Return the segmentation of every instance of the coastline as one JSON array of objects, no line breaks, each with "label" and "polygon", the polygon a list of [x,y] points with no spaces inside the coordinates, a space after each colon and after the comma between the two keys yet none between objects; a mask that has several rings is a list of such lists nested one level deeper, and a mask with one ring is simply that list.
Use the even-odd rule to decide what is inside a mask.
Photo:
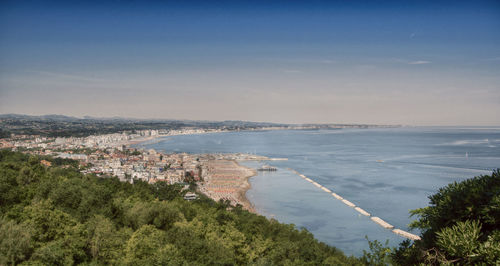
[{"label": "coastline", "polygon": [[[320,199],[316,202],[316,194],[303,194],[304,200],[300,202],[296,201],[294,195],[299,195],[292,193],[302,188],[300,184],[289,183],[291,190],[285,191],[282,186],[284,182],[278,182],[275,180],[283,181],[285,177],[281,178],[282,172],[277,173],[281,176],[271,179],[260,176],[250,180],[251,175],[245,180],[251,184],[244,183],[237,194],[239,202],[245,203],[246,208],[252,207],[267,217],[272,217],[275,215],[284,219],[289,219],[291,222],[305,226],[310,226],[314,232],[326,236],[324,241],[328,241],[336,234],[325,232],[324,228],[317,229],[314,224],[311,226],[311,220],[318,221],[329,226],[336,226],[336,224],[331,222],[332,218],[339,218],[339,224],[344,225],[349,228],[353,228],[353,234],[346,237],[356,245],[364,247],[364,243],[358,243],[354,238],[362,239],[364,235],[358,234],[360,232],[369,232],[368,236],[380,239],[385,237],[394,241],[399,241],[401,237],[396,235],[380,226],[369,218],[373,215],[381,218],[398,228],[405,230],[405,218],[397,212],[400,209],[398,204],[391,208],[391,212],[385,212],[385,206],[390,206],[391,202],[384,204],[376,204],[370,205],[371,202],[360,196],[355,194],[351,194],[343,186],[352,183],[350,180],[341,178],[333,182],[327,178],[322,178],[323,170],[330,167],[329,159],[334,161],[351,156],[351,153],[342,151],[333,151],[325,156],[317,152],[317,148],[310,148],[305,145],[299,145],[300,149],[292,149],[288,154],[288,148],[281,149],[277,144],[281,143],[280,136],[287,140],[317,139],[325,142],[330,141],[334,144],[343,147],[350,144],[350,142],[339,141],[332,132],[300,132],[292,134],[285,132],[283,137],[281,133],[277,136],[270,133],[257,133],[265,138],[270,137],[269,146],[266,145],[256,146],[259,153],[270,154],[280,157],[285,156],[290,156],[292,162],[288,163],[277,163],[281,168],[293,170],[287,167],[295,168],[308,175],[310,180],[317,179],[320,185],[326,186],[329,191],[316,186],[304,178],[294,178],[293,181],[298,180],[301,182],[305,179],[305,183],[318,192],[325,195],[318,195]],[[229,134],[227,143],[226,140],[226,135],[217,135],[208,135],[200,137],[189,138],[182,136],[163,137],[149,138],[153,145],[148,145],[148,141],[132,146],[135,148],[143,148],[145,154],[153,149],[167,154],[175,149],[174,156],[201,156],[200,163],[204,163],[206,159],[225,158],[237,158],[237,154],[233,153],[223,153],[234,151],[246,151],[251,150],[244,145],[254,138],[245,134]],[[389,158],[394,155],[392,149],[386,150],[383,147],[374,151],[368,149],[364,152],[371,155],[371,160],[363,164],[361,169],[370,169],[374,167],[377,169],[387,166],[392,166]],[[341,208],[348,207],[350,209],[342,209],[337,213],[326,209],[324,216],[312,216],[320,212],[313,213],[316,207],[326,203],[336,204],[340,204]],[[363,135],[370,139],[377,136],[384,137],[386,133],[376,133],[369,132],[362,134],[359,131],[354,134],[346,133],[347,140],[357,143],[364,139]],[[287,208],[283,208],[284,203],[290,202],[304,209],[304,213],[310,213],[305,218],[301,217],[303,214]],[[367,177],[361,176],[357,168],[345,168],[346,173],[358,177],[360,181]],[[437,139],[436,142],[429,143],[443,150],[448,150],[447,143]],[[236,159],[239,165],[255,168],[259,168],[259,163],[248,163],[244,160],[240,160]],[[402,138],[408,135],[414,136],[414,131],[401,130],[397,132]],[[401,195],[393,195],[401,198],[416,199],[413,193],[401,193]],[[222,140],[226,145],[230,142],[232,146],[219,148],[217,142],[212,140]],[[431,174],[442,172],[437,166],[433,166],[431,170],[429,170]],[[377,171],[390,174],[393,169],[388,167]],[[351,166],[361,160],[357,156],[354,161],[350,161],[346,164]],[[383,195],[374,194],[377,200],[384,203]],[[426,162],[433,158],[432,154],[424,159],[417,157],[417,159]],[[384,182],[391,182],[391,178],[384,176],[380,178]],[[356,224],[349,222],[353,215],[357,215]],[[403,155],[408,154],[413,156],[413,152],[407,152],[406,149],[400,151]],[[416,171],[421,168],[418,164],[415,168],[409,166],[410,171]],[[471,169],[467,169],[463,171],[465,176],[469,172],[480,170]],[[469,136],[465,135],[462,137],[457,137],[457,140],[467,140]],[[358,187],[360,191],[365,192],[372,188]],[[427,132],[426,128],[414,130],[416,132]],[[180,153],[183,149],[191,151],[188,153]],[[410,173],[405,173],[404,178],[411,177]],[[316,169],[317,166],[325,166],[325,169]],[[350,245],[345,245],[346,250],[351,250]],[[219,153],[204,153],[202,152],[219,151]],[[345,195],[349,201],[341,201]],[[456,149],[456,147],[448,144],[450,149]],[[403,206],[410,205],[405,203],[410,201],[401,202]],[[295,164],[302,162],[306,163],[303,165]],[[387,132],[393,135],[392,129]],[[277,203],[273,202],[276,198],[279,202]],[[320,200],[325,197],[324,203]],[[138,139],[145,141],[144,137]],[[488,136],[480,136],[484,138],[490,137]],[[336,199],[332,203],[330,199]],[[267,197],[265,193],[272,196]],[[485,134],[490,134],[488,130]],[[399,142],[395,142],[396,147]],[[159,139],[160,143],[156,144]],[[383,161],[382,165],[379,161]],[[445,169],[453,169],[449,167]],[[339,195],[334,192],[341,193]],[[415,195],[419,195],[416,191]],[[297,141],[299,143],[306,143]],[[348,205],[349,202],[353,204]]]},{"label": "coastline", "polygon": [[257,175],[257,171],[254,169],[249,167],[243,166],[237,162],[235,163],[240,167],[246,168],[247,169],[253,173],[250,175],[248,175],[244,178],[245,182],[245,186],[240,190],[239,195],[238,195],[242,203],[243,208],[253,213],[257,213],[255,207],[246,196],[247,190],[251,189],[251,185],[249,181],[249,179]]},{"label": "coastline", "polygon": [[184,135],[194,135],[211,134],[218,133],[241,132],[270,131],[291,130],[308,130],[323,129],[336,130],[350,128],[356,128],[360,129],[371,128],[397,128],[402,126],[400,125],[355,125],[357,124],[347,125],[341,124],[339,125],[331,125],[323,127],[319,126],[305,125],[299,125],[292,127],[266,127],[250,129],[234,130],[215,130],[199,131],[195,130],[179,131],[170,132],[167,134],[161,134],[153,135],[146,137],[138,139],[125,141],[125,145],[129,146],[131,145],[135,145],[156,139],[166,137]]},{"label": "coastline", "polygon": [[205,162],[205,164],[207,171],[203,181],[199,183],[198,191],[216,201],[227,200],[233,206],[240,205],[247,210],[255,213],[255,209],[251,203],[246,197],[246,193],[251,186],[248,179],[256,175],[257,171],[256,170],[239,164],[236,160],[226,159],[213,159]]},{"label": "coastline", "polygon": [[130,140],[126,141],[126,143],[125,145],[129,147],[132,145],[136,145],[142,143],[156,139],[162,136],[150,136],[145,138],[140,139]]},{"label": "coastline", "polygon": [[[263,156],[248,158],[247,154],[242,158],[237,158],[226,157],[208,160],[204,162],[208,170],[206,180],[199,183],[198,192],[203,194],[216,201],[223,200],[229,200],[232,206],[241,205],[243,209],[247,210],[253,213],[257,213],[253,205],[246,196],[246,192],[252,187],[248,179],[257,175],[257,170],[250,167],[244,166],[238,163],[239,161],[254,160],[269,160],[271,159]],[[159,141],[165,137],[181,135],[188,135],[209,134],[227,132],[226,130],[221,132],[213,132],[193,133],[183,134],[161,135],[151,136],[143,138],[127,141],[126,146],[146,144],[144,143],[155,140]],[[135,148],[143,149],[143,147],[137,147]]]},{"label": "coastline", "polygon": [[[183,135],[193,135],[210,134],[217,133],[232,132],[230,131],[215,131],[211,132],[196,132],[182,133],[178,133],[163,135],[156,135],[142,138],[138,139],[130,140],[126,141],[125,145],[129,147],[131,147],[131,145],[145,144],[145,142],[151,141],[157,139],[158,139],[157,142],[161,141],[161,138]],[[147,143],[150,144],[154,144],[152,143]]]}]

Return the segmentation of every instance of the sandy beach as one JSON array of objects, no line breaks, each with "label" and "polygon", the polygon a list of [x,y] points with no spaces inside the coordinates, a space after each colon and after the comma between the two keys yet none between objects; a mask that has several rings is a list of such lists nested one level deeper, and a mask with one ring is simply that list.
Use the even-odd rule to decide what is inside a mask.
[{"label": "sandy beach", "polygon": [[[269,160],[269,158],[264,156],[251,155],[247,154],[229,154],[219,158],[214,158],[203,162],[203,168],[207,171],[203,176],[203,181],[198,183],[198,191],[204,194],[215,201],[224,200],[228,200],[232,206],[240,205],[247,210],[256,213],[254,207],[246,197],[246,193],[251,187],[248,179],[253,176],[257,175],[257,170],[238,164],[237,160]],[[161,140],[166,135],[158,135],[154,136],[150,136],[127,141],[126,145],[129,147],[133,145],[145,143],[149,141]],[[218,132],[207,132],[204,134],[213,133]],[[202,134],[200,133],[190,133],[193,134]]]},{"label": "sandy beach", "polygon": [[254,169],[239,165],[235,160],[209,160],[206,164],[208,171],[204,181],[199,185],[199,191],[216,201],[223,200],[230,200],[231,205],[235,206],[238,204],[242,205],[244,209],[254,212],[256,212],[252,205],[245,196],[246,192],[250,187],[249,178],[257,174],[255,169]]},{"label": "sandy beach", "polygon": [[155,136],[151,136],[139,138],[127,141],[123,144],[130,147],[132,145],[143,143],[150,141],[151,141],[160,137],[162,137],[157,135]]}]

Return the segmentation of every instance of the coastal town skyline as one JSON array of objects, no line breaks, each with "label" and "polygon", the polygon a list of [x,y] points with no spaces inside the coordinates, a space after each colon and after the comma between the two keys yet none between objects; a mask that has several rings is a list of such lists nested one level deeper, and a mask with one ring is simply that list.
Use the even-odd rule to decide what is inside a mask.
[{"label": "coastal town skyline", "polygon": [[0,114],[13,113],[35,115],[57,114],[80,117],[86,116],[219,121],[234,120],[298,124],[309,123],[333,123],[403,125],[441,125],[500,126],[500,94],[500,4],[495,1],[454,2],[448,1],[378,1],[289,1],[215,2],[188,1],[183,3],[150,1],[146,3],[134,1],[116,1],[69,3],[61,1],[7,1],[0,5]]}]

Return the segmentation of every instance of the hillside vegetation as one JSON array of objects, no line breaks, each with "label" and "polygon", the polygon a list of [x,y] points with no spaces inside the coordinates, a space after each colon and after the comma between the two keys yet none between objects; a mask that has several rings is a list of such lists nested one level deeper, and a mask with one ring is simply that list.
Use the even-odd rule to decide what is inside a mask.
[{"label": "hillside vegetation", "polygon": [[63,161],[47,157],[56,166],[47,168],[40,164],[40,158],[0,149],[0,265],[216,265],[443,265],[500,265],[500,171],[448,185],[430,197],[430,206],[411,212],[419,218],[410,226],[421,229],[422,241],[405,241],[396,248],[390,248],[377,241],[369,242],[371,250],[359,258],[345,256],[341,251],[318,241],[305,229],[300,229],[243,210],[239,207],[232,208],[226,203],[213,201],[203,196],[198,200],[190,202],[183,200],[181,186],[162,183],[152,185],[138,181],[133,184],[120,182],[115,178],[102,178],[80,174],[71,160]]},{"label": "hillside vegetation", "polygon": [[459,182],[455,182],[448,185],[429,197],[430,206],[411,211],[412,215],[420,217],[409,226],[413,228],[418,228],[422,232],[420,241],[412,242],[408,240],[404,241],[396,248],[391,248],[375,240],[369,242],[371,252],[364,251],[363,262],[370,265],[500,265],[500,171],[496,170],[490,175],[479,176]]},{"label": "hillside vegetation", "polygon": [[500,171],[496,170],[490,175],[479,176],[460,182],[455,182],[441,189],[435,194],[429,197],[430,206],[412,211],[412,215],[416,215],[420,218],[409,226],[419,228],[422,232],[422,240],[410,245],[409,241],[403,243],[392,254],[393,264],[406,265],[422,264],[429,265],[454,264],[459,265],[500,265]]},{"label": "hillside vegetation", "polygon": [[64,167],[45,167],[40,164],[40,158],[12,152],[0,150],[0,265],[102,265],[106,264],[121,265],[313,265],[356,265],[362,263],[359,259],[345,256],[341,251],[319,242],[307,231],[253,214],[239,208],[228,209],[228,205],[205,198],[190,202],[184,200],[179,186],[158,183],[153,185],[138,181],[133,184],[120,182],[115,178],[100,178],[89,175],[82,175],[74,166]]}]

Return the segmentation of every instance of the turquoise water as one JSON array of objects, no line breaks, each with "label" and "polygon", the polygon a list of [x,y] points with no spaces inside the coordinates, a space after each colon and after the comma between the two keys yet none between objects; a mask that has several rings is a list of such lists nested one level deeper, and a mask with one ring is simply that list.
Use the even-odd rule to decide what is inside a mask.
[{"label": "turquoise water", "polygon": [[[260,174],[250,179],[252,187],[246,194],[261,215],[306,228],[320,240],[339,248],[348,254],[360,255],[368,247],[365,236],[383,241],[389,239],[391,245],[395,246],[404,239],[377,225],[370,220],[292,172],[289,168],[296,170],[354,203],[375,216],[380,217],[396,227],[405,230],[412,219],[407,211],[428,205],[428,197],[445,184],[483,174],[490,174],[493,169],[500,167],[500,128],[439,128],[420,127],[416,128],[319,130],[299,130],[221,133],[216,134],[190,135],[167,137],[155,143],[141,145],[146,148],[152,148],[166,152],[211,153],[230,153],[237,152],[254,153],[271,157],[287,157],[289,161],[273,161],[269,163],[279,168],[277,172]],[[247,166],[258,167],[262,163],[246,161]]]}]

